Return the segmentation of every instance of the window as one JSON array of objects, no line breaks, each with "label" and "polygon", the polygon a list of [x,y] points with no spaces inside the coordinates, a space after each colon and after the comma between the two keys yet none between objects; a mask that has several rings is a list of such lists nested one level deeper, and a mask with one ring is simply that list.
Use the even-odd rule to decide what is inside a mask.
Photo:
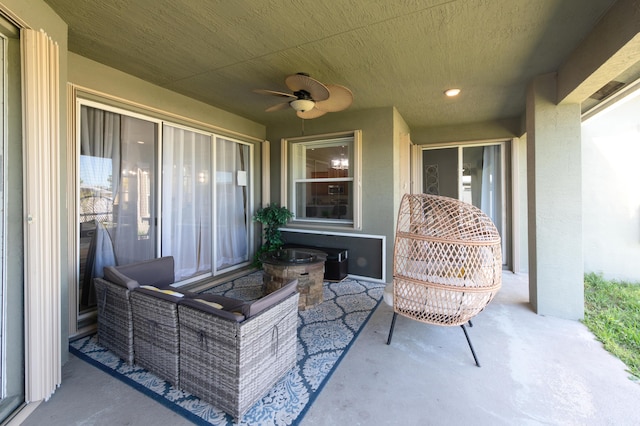
[{"label": "window", "polygon": [[287,205],[294,213],[294,223],[350,227],[356,229],[360,229],[360,131],[346,133],[287,139],[283,141],[283,151],[288,158],[287,163],[288,180],[284,177],[283,182],[287,182],[282,204]]}]

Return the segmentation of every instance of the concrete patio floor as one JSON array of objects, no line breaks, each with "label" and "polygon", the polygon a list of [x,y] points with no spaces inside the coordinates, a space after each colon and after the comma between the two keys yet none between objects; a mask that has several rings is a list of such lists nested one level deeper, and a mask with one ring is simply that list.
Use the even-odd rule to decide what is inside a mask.
[{"label": "concrete patio floor", "polygon": [[[505,272],[502,289],[493,302],[474,321],[474,326],[468,330],[482,367],[476,368],[461,329],[426,325],[399,316],[391,345],[385,345],[393,310],[382,302],[301,423],[306,426],[321,425],[640,425],[640,383],[630,380],[623,363],[608,353],[581,322],[536,315],[528,304],[528,276]],[[71,355],[63,370],[63,383],[49,401],[43,403],[21,424],[28,425],[187,425],[188,421],[146,396]]]}]

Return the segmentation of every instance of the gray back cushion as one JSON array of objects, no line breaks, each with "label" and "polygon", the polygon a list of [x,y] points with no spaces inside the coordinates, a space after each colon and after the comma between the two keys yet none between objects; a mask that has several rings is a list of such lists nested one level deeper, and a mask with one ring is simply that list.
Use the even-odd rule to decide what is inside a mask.
[{"label": "gray back cushion", "polygon": [[[229,298],[224,296],[208,294],[199,294],[197,295],[183,298],[179,303],[217,316],[237,322],[242,322],[245,318],[243,311],[244,302],[236,299]],[[202,299],[208,302],[216,303],[222,306],[220,309],[205,303],[202,303]]]},{"label": "gray back cushion", "polygon": [[242,311],[246,318],[254,316],[285,299],[297,291],[298,280],[295,279],[279,289],[255,301],[249,303],[245,303],[242,309]]},{"label": "gray back cushion", "polygon": [[140,285],[149,285],[160,288],[167,288],[175,281],[174,264],[174,258],[170,256],[149,260],[113,267],[104,267],[104,273],[105,279],[126,287],[130,289],[136,288]]},{"label": "gray back cushion", "polygon": [[113,266],[104,267],[104,279],[109,281],[113,283],[132,290],[136,288],[140,285],[136,280],[121,273]]}]

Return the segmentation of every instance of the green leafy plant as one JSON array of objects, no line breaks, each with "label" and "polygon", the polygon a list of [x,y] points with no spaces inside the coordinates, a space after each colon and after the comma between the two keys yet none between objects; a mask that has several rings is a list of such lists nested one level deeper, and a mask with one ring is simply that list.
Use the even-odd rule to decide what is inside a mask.
[{"label": "green leafy plant", "polygon": [[263,225],[263,243],[257,252],[254,261],[254,266],[261,267],[260,257],[263,253],[273,251],[278,249],[284,244],[279,228],[286,224],[290,220],[294,217],[293,213],[285,207],[275,203],[259,209],[254,213],[253,220]]}]

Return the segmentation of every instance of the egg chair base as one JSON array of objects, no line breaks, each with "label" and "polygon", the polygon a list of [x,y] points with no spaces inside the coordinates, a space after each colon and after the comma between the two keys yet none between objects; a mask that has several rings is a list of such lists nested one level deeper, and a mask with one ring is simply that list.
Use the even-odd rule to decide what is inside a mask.
[{"label": "egg chair base", "polygon": [[[475,351],[467,331],[465,325],[461,324],[460,326],[463,331],[475,362],[476,366],[480,368],[480,365]],[[394,311],[387,341],[387,345],[390,345],[392,338],[398,313]],[[468,322],[469,327],[474,327],[470,319]]]}]

